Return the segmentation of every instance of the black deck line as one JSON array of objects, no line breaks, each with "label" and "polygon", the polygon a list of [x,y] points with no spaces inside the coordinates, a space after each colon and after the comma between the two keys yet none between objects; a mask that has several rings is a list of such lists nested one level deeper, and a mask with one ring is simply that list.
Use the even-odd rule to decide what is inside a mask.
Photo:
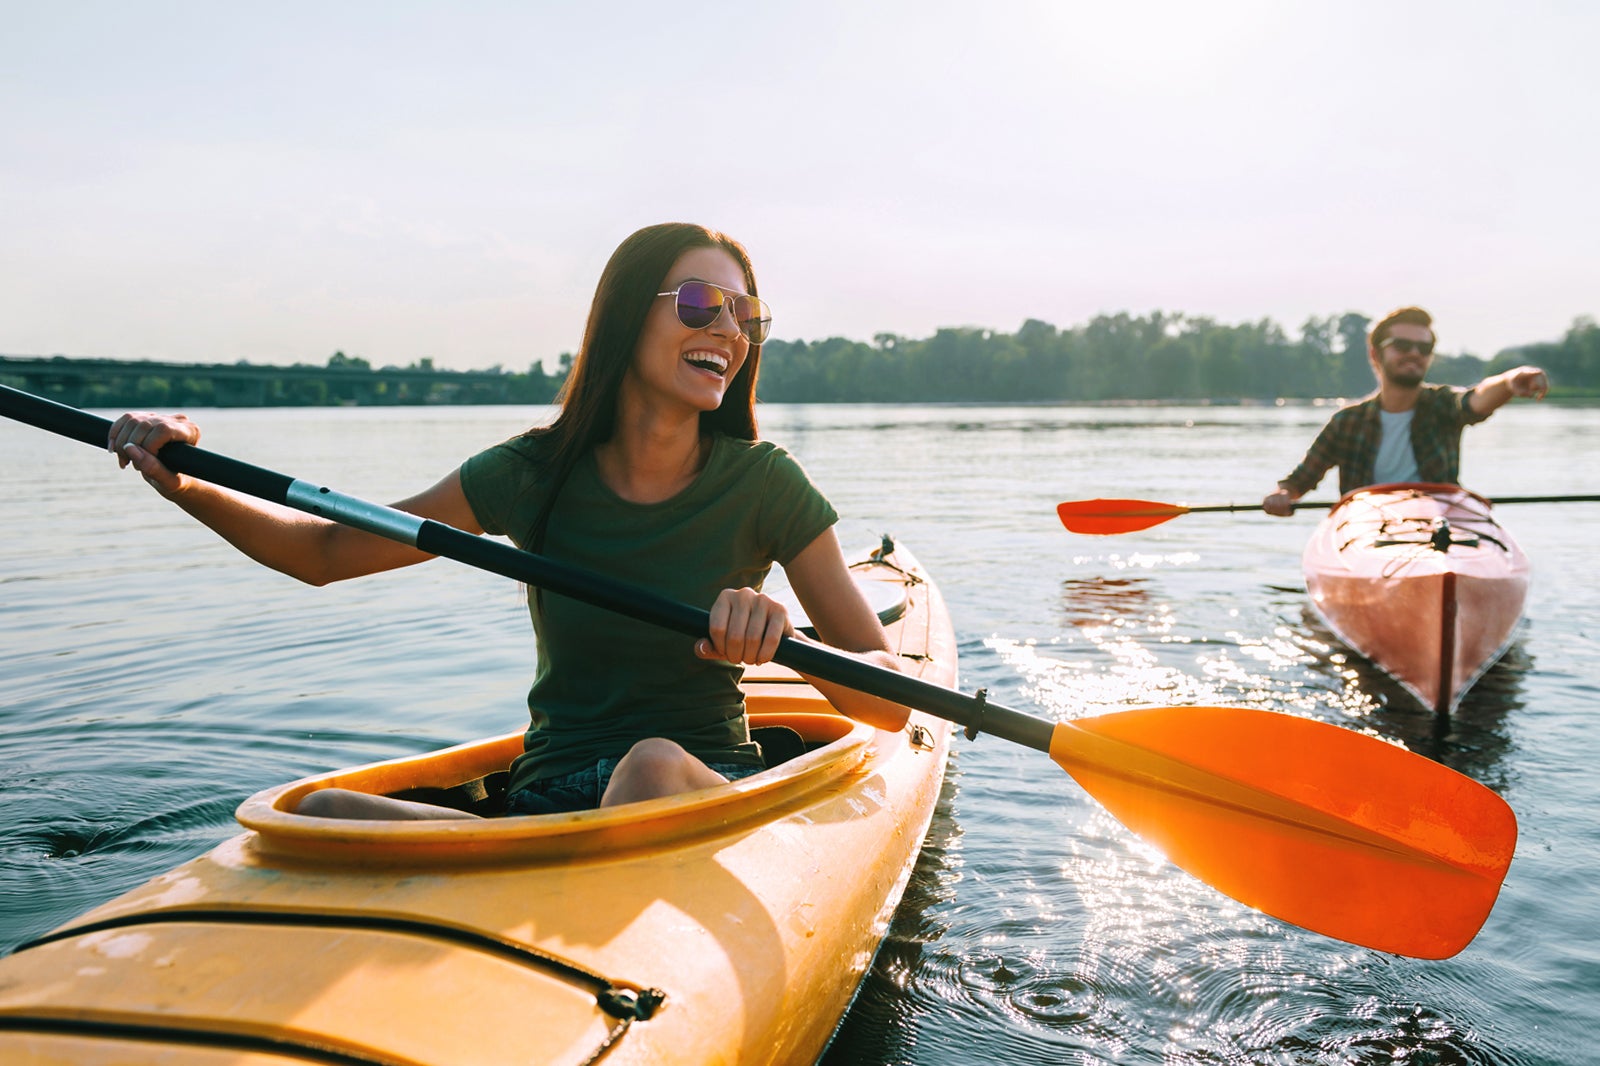
[{"label": "black deck line", "polygon": [[0,1014],[0,1032],[23,1032],[171,1045],[183,1045],[233,1051],[263,1053],[334,1066],[400,1066],[402,1059],[377,1058],[304,1039],[250,1035],[226,1031],[182,1026],[8,1014]]},{"label": "black deck line", "polygon": [[[426,937],[472,948],[525,965],[540,967],[593,987],[599,1005],[608,1013],[617,1013],[609,1004],[618,992],[632,992],[632,988],[576,964],[519,943],[485,933],[421,919],[357,913],[211,908],[175,908],[135,913],[61,929],[19,945],[15,953],[98,932],[155,924],[200,923],[273,926],[294,926],[347,930],[368,930]],[[651,997],[641,996],[641,1002]]]}]

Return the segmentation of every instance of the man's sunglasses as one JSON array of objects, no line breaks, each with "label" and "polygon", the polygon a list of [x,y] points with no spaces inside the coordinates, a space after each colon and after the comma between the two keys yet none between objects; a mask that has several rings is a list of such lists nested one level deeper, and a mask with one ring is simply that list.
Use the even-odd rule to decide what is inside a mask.
[{"label": "man's sunglasses", "polygon": [[1421,342],[1400,338],[1388,338],[1383,343],[1384,347],[1392,348],[1402,353],[1416,353],[1426,356],[1431,355],[1434,349],[1434,343],[1430,341]]},{"label": "man's sunglasses", "polygon": [[658,293],[657,296],[675,296],[676,316],[685,327],[696,330],[707,329],[719,318],[725,305],[731,304],[732,317],[737,329],[753,344],[761,344],[769,333],[771,322],[770,307],[757,297],[727,291],[703,281],[685,281],[675,290]]}]

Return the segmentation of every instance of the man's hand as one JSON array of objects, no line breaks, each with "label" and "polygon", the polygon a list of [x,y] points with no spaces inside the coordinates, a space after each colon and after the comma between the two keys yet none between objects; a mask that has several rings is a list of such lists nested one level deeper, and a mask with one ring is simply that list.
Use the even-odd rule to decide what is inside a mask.
[{"label": "man's hand", "polygon": [[1504,373],[1502,377],[1513,396],[1522,397],[1531,397],[1540,401],[1548,394],[1549,382],[1546,373],[1540,368],[1533,366],[1522,366]]},{"label": "man's hand", "polygon": [[1262,504],[1263,510],[1268,514],[1281,517],[1292,516],[1294,508],[1294,504],[1298,497],[1283,489],[1279,489],[1265,497]]}]

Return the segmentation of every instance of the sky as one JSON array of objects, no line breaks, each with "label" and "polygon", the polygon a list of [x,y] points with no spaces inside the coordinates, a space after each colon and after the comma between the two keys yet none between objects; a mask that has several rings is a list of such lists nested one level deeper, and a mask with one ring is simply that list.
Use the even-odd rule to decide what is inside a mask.
[{"label": "sky", "polygon": [[612,249],[637,227],[666,220],[697,221],[729,233],[750,249],[778,339],[921,337],[958,325],[1013,332],[1030,317],[1068,329],[1102,313],[1183,313],[1231,323],[1272,319],[1294,336],[1307,318],[1420,304],[1435,314],[1441,351],[1489,356],[1508,346],[1560,338],[1579,315],[1600,315],[1600,4],[1538,2],[1003,0],[769,4],[281,1],[273,4],[0,0],[0,353],[195,362],[324,363],[335,350],[382,364],[520,370],[576,349],[596,280]]}]

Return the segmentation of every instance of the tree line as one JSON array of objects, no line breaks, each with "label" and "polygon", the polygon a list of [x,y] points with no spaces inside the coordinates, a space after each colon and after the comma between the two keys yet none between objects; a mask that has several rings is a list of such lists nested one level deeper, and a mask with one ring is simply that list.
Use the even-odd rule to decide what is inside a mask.
[{"label": "tree line", "polygon": [[[1227,325],[1206,317],[1158,313],[1102,315],[1079,327],[1065,330],[1030,319],[1014,334],[971,328],[945,328],[922,340],[881,333],[870,343],[837,338],[814,342],[768,341],[763,348],[759,396],[773,402],[1020,401],[1066,402],[1307,398],[1366,395],[1375,387],[1365,345],[1371,319],[1356,313],[1310,318],[1293,340],[1272,320]],[[1486,375],[1528,362],[1549,370],[1556,395],[1600,395],[1600,329],[1592,317],[1577,319],[1560,341],[1517,346],[1486,359],[1470,354],[1437,354],[1428,379],[1437,383],[1471,385]]]},{"label": "tree line", "polygon": [[[763,346],[758,394],[763,402],[967,402],[1262,401],[1364,396],[1375,387],[1365,348],[1371,319],[1356,313],[1309,318],[1294,339],[1270,319],[1229,325],[1203,316],[1156,313],[1101,315],[1068,330],[1031,318],[1014,334],[975,328],[942,328],[926,339],[879,333],[870,343],[838,337],[808,342],[771,339]],[[410,404],[543,404],[555,401],[574,357],[563,352],[553,373],[537,360],[521,373],[495,366],[484,371],[449,371],[424,358],[408,367],[375,367],[366,359],[336,351],[325,366],[251,367],[272,377],[251,394],[224,397],[226,367],[180,373],[172,365],[119,364],[115,376],[101,368],[70,401],[96,406]],[[1487,359],[1465,353],[1436,355],[1428,378],[1435,383],[1471,385],[1486,375],[1526,362],[1548,370],[1554,396],[1600,397],[1600,328],[1592,316],[1578,317],[1561,340],[1516,346]],[[27,388],[29,382],[9,379],[0,364],[0,382]]]}]

